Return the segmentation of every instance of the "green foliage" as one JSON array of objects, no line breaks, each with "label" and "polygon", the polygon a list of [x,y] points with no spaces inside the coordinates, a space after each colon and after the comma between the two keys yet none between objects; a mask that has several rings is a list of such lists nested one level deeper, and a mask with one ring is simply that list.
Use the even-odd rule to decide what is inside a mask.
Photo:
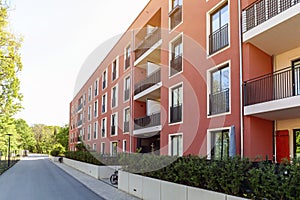
[{"label": "green foliage", "polygon": [[87,151],[69,151],[71,152],[66,152],[65,155],[66,158],[74,159],[75,160],[84,162],[97,165],[103,165],[103,163],[102,163],[94,156],[89,152]]},{"label": "green foliage", "polygon": [[65,148],[61,145],[63,144],[58,143],[54,145],[52,151],[51,149],[50,155],[55,156],[63,155],[65,152]]},{"label": "green foliage", "polygon": [[66,124],[64,127],[57,127],[57,132],[55,136],[56,142],[60,144],[66,149],[68,149],[69,135],[69,128]]},{"label": "green foliage", "polygon": [[15,121],[15,125],[16,131],[20,137],[18,139],[18,145],[19,143],[18,149],[27,150],[28,150],[31,152],[33,152],[35,148],[36,142],[32,130],[26,122],[26,121],[22,119],[19,119]]}]

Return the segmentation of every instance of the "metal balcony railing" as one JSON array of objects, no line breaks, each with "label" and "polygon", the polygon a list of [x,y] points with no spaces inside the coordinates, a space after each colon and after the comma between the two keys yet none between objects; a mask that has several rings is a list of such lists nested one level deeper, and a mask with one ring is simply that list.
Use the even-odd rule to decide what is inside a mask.
[{"label": "metal balcony railing", "polygon": [[145,79],[136,84],[135,83],[135,87],[134,94],[136,95],[147,89],[160,82],[161,80],[161,71],[160,69],[154,72],[149,76]]},{"label": "metal balcony railing", "polygon": [[217,30],[210,34],[209,37],[209,54],[212,54],[229,45],[228,34],[228,24],[225,24]]},{"label": "metal balcony railing", "polygon": [[171,106],[170,109],[170,123],[174,123],[181,122],[182,120],[182,105],[177,105],[179,106]]},{"label": "metal balcony railing", "polygon": [[78,112],[83,108],[83,104],[81,104],[83,103],[79,104],[77,108],[77,112]]},{"label": "metal balcony railing", "polygon": [[180,5],[178,5],[171,10],[173,11],[170,11],[169,16],[170,17],[171,29],[172,29],[178,25],[180,22],[181,24],[182,18],[182,6]]},{"label": "metal balcony railing", "polygon": [[77,123],[77,127],[82,126],[83,122],[83,120],[79,120]]},{"label": "metal balcony railing", "polygon": [[160,113],[155,113],[157,114],[152,114],[152,115],[139,118],[134,119],[134,130],[135,130],[157,126],[161,125],[161,119],[160,121],[161,116]]},{"label": "metal balcony railing", "polygon": [[170,76],[172,76],[176,74],[181,71],[182,71],[182,56],[180,55],[170,61]]},{"label": "metal balcony railing", "polygon": [[222,113],[229,112],[229,89],[226,89],[219,92],[214,93],[209,95],[209,115],[221,114]]},{"label": "metal balcony railing", "polygon": [[145,37],[137,47],[135,50],[135,60],[137,60],[139,58],[148,50],[161,39],[161,29],[157,27],[152,31],[152,32]]},{"label": "metal balcony railing", "polygon": [[242,11],[242,24],[243,32],[245,32],[257,26],[275,16],[295,5],[299,3],[300,3],[300,0],[259,0],[254,3]]},{"label": "metal balcony railing", "polygon": [[246,106],[255,104],[260,103],[276,100],[290,97],[300,95],[300,66],[293,66],[295,67],[290,67],[262,76],[244,82],[244,105]]}]

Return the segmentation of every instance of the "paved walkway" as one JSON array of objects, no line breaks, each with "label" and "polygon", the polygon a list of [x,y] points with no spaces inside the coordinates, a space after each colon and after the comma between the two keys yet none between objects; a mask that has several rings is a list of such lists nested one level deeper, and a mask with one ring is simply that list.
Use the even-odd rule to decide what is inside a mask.
[{"label": "paved walkway", "polygon": [[98,180],[79,171],[66,165],[62,163],[57,162],[53,162],[54,164],[72,176],[101,197],[107,200],[139,200],[139,199],[119,190],[113,186],[109,185],[108,183],[104,181]]}]

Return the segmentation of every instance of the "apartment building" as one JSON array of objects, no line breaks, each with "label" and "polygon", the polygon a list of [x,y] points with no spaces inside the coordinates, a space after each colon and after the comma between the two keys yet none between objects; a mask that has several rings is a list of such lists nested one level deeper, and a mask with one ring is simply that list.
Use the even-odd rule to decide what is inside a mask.
[{"label": "apartment building", "polygon": [[297,25],[299,21],[299,1],[291,0],[234,1],[228,0],[151,0],[141,12],[85,83],[70,104],[70,150],[76,150],[76,144],[81,141],[91,149],[100,153],[113,155],[119,152],[137,152],[176,156],[192,154],[202,156],[206,156],[210,159],[220,159],[237,154],[254,159],[259,156],[278,159],[288,156],[295,157],[300,144],[297,139],[300,127],[299,111],[300,97],[299,73],[300,43],[297,39],[300,29]]},{"label": "apartment building", "polygon": [[245,155],[252,157],[263,153],[279,163],[282,158],[294,158],[300,156],[300,73],[300,42],[299,38],[300,30],[300,0],[260,0],[258,1],[242,1],[242,18],[243,66],[244,88],[244,133]]}]

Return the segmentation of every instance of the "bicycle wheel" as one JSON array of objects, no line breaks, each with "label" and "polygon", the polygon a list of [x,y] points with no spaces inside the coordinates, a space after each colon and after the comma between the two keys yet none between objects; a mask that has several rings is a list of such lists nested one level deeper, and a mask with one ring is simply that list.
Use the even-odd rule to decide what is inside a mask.
[{"label": "bicycle wheel", "polygon": [[112,174],[110,178],[110,180],[111,184],[115,185],[118,184],[118,176],[116,174]]}]

